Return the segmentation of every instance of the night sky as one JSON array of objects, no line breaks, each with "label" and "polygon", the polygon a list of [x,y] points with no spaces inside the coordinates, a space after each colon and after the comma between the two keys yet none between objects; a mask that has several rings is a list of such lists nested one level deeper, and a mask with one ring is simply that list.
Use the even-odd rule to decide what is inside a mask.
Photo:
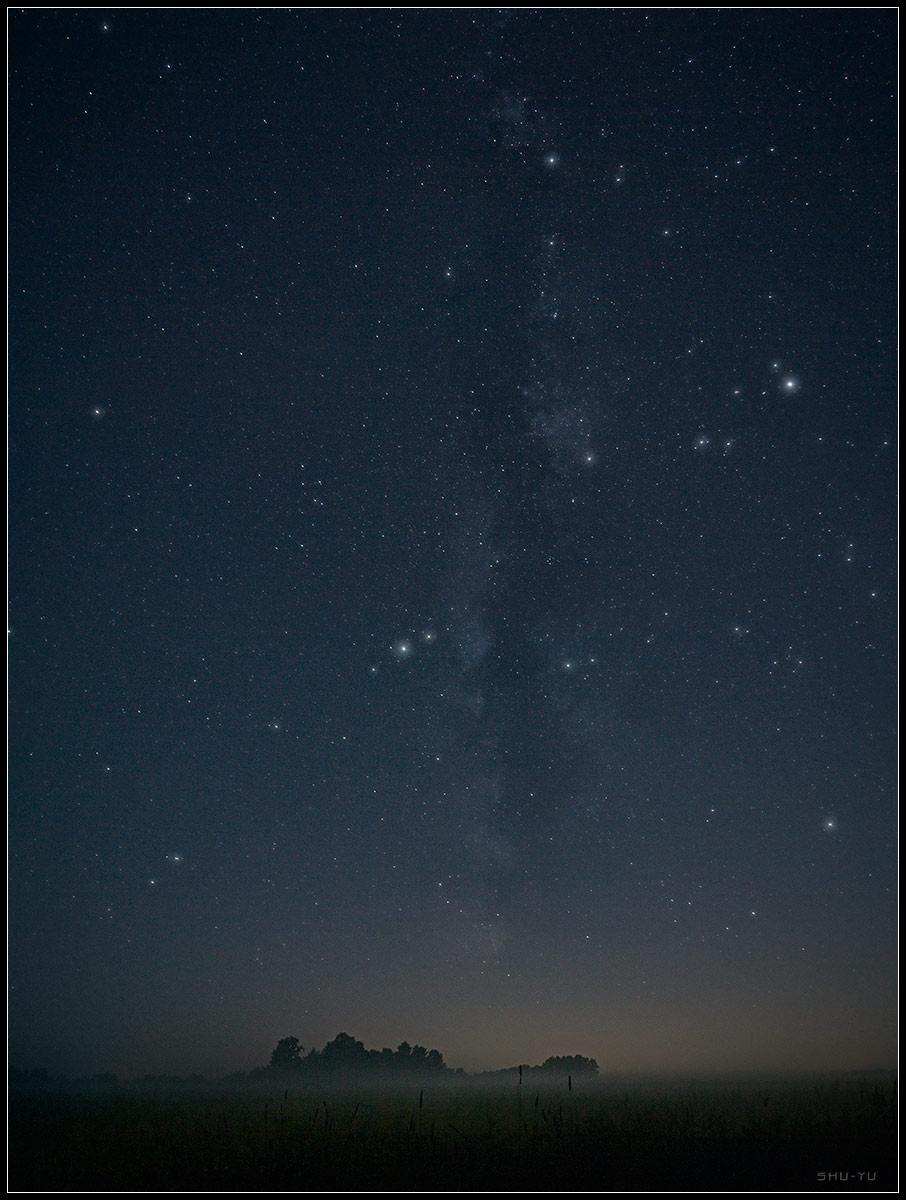
[{"label": "night sky", "polygon": [[319,1047],[342,1029],[374,1047],[421,1042],[469,1071],[581,1052],[609,1072],[891,1067],[896,1035],[896,10],[27,10],[9,15],[10,1038],[12,1064],[75,1073],[223,1072],[263,1065],[282,1035]]}]

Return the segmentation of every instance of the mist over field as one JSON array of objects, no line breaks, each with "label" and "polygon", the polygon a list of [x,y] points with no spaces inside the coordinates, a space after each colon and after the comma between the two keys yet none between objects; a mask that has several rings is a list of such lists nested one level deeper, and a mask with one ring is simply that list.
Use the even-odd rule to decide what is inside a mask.
[{"label": "mist over field", "polygon": [[896,1177],[898,1124],[895,1077],[886,1071],[834,1079],[735,1078],[686,1080],[600,1078],[593,1070],[577,1075],[519,1067],[482,1076],[376,1076],[365,1069],[292,1079],[278,1071],[214,1080],[154,1077],[119,1084],[109,1077],[50,1085],[48,1079],[15,1079],[10,1106],[10,1182],[23,1190],[496,1190],[560,1191],[719,1188],[730,1190],[812,1190],[820,1184],[889,1191]]}]

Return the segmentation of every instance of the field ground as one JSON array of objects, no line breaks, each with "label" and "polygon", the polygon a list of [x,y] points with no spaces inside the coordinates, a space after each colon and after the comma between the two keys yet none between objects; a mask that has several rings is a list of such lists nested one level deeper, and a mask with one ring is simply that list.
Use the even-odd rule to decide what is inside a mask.
[{"label": "field ground", "polygon": [[11,1097],[9,1123],[9,1191],[356,1191],[620,1191],[709,1189],[782,1191],[865,1190],[890,1191],[897,1189],[897,1106],[894,1079],[886,1076],[833,1082],[640,1085],[592,1084],[481,1088],[471,1085],[399,1089],[395,1092],[277,1089],[252,1095],[199,1090],[193,1094],[156,1095],[118,1089],[103,1093],[36,1093]]}]

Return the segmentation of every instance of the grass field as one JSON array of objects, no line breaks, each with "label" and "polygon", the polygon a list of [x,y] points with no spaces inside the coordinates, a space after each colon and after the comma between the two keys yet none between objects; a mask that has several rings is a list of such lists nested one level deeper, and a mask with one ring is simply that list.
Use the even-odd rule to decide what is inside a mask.
[{"label": "grass field", "polygon": [[137,1190],[142,1191],[406,1191],[410,1190],[611,1191],[711,1189],[781,1191],[896,1190],[897,1110],[894,1082],[875,1081],[618,1086],[605,1080],[576,1087],[479,1087],[469,1084],[383,1093],[273,1090],[252,1096],[211,1091],[157,1096],[119,1089],[108,1094],[33,1094],[12,1097],[9,1124],[9,1187],[11,1191]]}]

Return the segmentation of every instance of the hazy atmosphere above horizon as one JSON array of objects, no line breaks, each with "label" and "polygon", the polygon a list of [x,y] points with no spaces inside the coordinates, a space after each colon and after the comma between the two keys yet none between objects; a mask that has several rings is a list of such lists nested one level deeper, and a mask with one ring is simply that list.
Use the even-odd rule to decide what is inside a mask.
[{"label": "hazy atmosphere above horizon", "polygon": [[342,1029],[372,1048],[419,1041],[468,1071],[581,1053],[611,1072],[886,1068],[896,1063],[896,93],[897,10],[532,9],[64,10],[9,11],[9,1027],[11,1064],[68,1073],[222,1072],[264,1065],[281,1036],[319,1047]]}]

